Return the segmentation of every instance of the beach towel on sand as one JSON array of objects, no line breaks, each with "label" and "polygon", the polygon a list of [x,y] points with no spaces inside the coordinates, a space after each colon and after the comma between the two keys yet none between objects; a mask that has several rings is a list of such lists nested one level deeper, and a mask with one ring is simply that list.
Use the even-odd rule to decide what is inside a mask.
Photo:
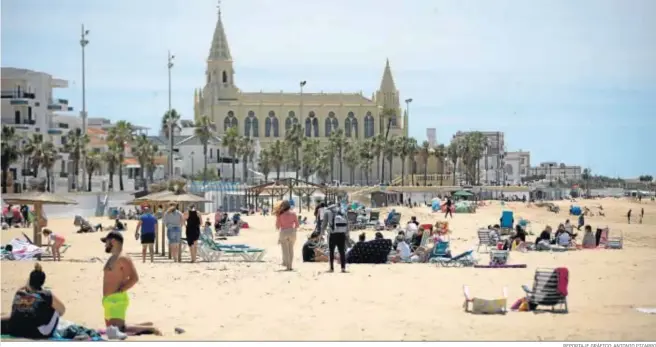
[{"label": "beach towel on sand", "polygon": [[558,293],[566,297],[568,294],[568,278],[569,273],[567,268],[562,267],[560,268],[556,268],[556,272],[558,276]]}]

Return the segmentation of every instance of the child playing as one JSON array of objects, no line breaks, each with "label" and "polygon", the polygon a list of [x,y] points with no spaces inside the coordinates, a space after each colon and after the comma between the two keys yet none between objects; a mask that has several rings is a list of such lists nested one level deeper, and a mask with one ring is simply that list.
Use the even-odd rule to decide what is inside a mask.
[{"label": "child playing", "polygon": [[54,233],[49,229],[45,228],[42,232],[44,236],[48,238],[48,242],[47,246],[51,247],[51,250],[54,261],[61,261],[61,257],[60,248],[64,245],[65,241],[64,237],[60,235]]}]

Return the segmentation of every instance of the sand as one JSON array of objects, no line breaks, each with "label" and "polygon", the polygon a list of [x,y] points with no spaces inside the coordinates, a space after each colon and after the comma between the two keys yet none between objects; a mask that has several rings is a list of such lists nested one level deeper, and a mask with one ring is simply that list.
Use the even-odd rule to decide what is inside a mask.
[{"label": "sand", "polygon": [[[130,292],[129,322],[153,321],[164,333],[163,337],[135,337],[131,340],[508,340],[656,340],[656,316],[638,312],[636,307],[656,307],[654,265],[656,261],[656,202],[639,203],[623,199],[578,201],[581,206],[603,204],[607,217],[588,217],[586,221],[594,227],[609,226],[612,233],[623,230],[626,247],[622,250],[585,250],[562,253],[536,252],[524,253],[512,252],[509,263],[528,263],[527,269],[442,268],[429,264],[350,265],[348,274],[326,273],[327,263],[301,263],[301,247],[309,232],[306,228],[297,234],[295,272],[281,272],[281,256],[272,217],[252,216],[244,217],[252,227],[227,242],[245,243],[269,250],[263,263],[224,261],[213,263],[189,263],[175,264],[165,258],[157,257],[154,264],[141,262],[139,243],[132,237],[136,221],[128,222],[125,251],[132,256],[140,275],[140,281]],[[62,262],[42,261],[48,276],[46,283],[67,306],[66,319],[94,328],[103,327],[103,313],[101,305],[103,261],[107,259],[99,233],[75,234],[71,218],[51,221],[50,227],[64,235],[72,246],[65,254]],[[463,312],[462,285],[468,285],[474,296],[491,299],[501,296],[503,286],[507,287],[510,303],[523,296],[521,284],[531,285],[535,268],[565,266],[570,269],[569,314],[511,312],[504,316],[476,316]],[[451,221],[453,252],[463,251],[477,244],[476,228],[497,222],[503,208],[498,201],[472,214],[458,214]],[[2,313],[8,313],[14,291],[25,283],[34,263],[2,261]],[[537,234],[546,223],[554,226],[568,218],[566,213],[555,214],[519,203],[509,203],[516,215],[532,221],[532,230]],[[398,208],[405,223],[414,214],[422,222],[433,222],[443,217],[430,213],[427,207],[410,209]],[[642,224],[627,225],[625,215],[630,207],[636,216],[643,207],[646,216]],[[7,242],[29,230],[14,229],[2,232],[2,243]],[[174,334],[175,326],[187,331],[179,335]],[[483,262],[487,262],[488,254],[476,254]],[[564,202],[560,204],[566,210],[570,203]],[[93,262],[94,256],[103,260]]]}]

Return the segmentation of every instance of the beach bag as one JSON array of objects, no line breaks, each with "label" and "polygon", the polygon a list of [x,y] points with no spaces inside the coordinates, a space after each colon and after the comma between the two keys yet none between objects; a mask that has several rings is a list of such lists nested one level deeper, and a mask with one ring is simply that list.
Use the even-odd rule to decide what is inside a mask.
[{"label": "beach bag", "polygon": [[344,233],[348,232],[348,223],[345,217],[341,211],[335,211],[337,212],[333,212],[333,217],[331,225],[332,233]]}]

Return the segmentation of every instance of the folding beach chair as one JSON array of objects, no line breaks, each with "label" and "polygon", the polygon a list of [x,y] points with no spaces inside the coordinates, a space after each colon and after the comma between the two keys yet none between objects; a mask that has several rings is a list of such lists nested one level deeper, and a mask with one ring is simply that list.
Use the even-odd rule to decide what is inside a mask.
[{"label": "folding beach chair", "polygon": [[508,210],[504,210],[502,214],[500,221],[500,236],[505,235],[509,235],[513,232],[514,226],[514,215],[513,211]]},{"label": "folding beach chair", "polygon": [[477,260],[473,256],[473,250],[469,250],[460,254],[449,258],[447,257],[442,257],[434,258],[435,260],[431,259],[433,263],[435,263],[440,266],[451,267],[451,266],[456,267],[466,267],[473,266],[477,264]]},{"label": "folding beach chair", "polygon": [[[261,261],[266,253],[265,249],[252,248],[247,245],[226,245],[217,243],[213,240],[205,236],[201,235],[201,242],[200,246],[205,247],[204,251],[209,259],[217,259],[224,255],[234,256],[239,257],[243,260],[249,262],[257,262]],[[218,255],[214,252],[221,252]]]},{"label": "folding beach chair", "polygon": [[598,247],[605,248],[607,248],[609,237],[609,228],[607,227],[603,229],[602,229],[599,241],[599,243]]},{"label": "folding beach chair", "polygon": [[480,252],[480,248],[483,246],[485,252],[489,252],[489,248],[494,247],[496,247],[496,244],[494,244],[490,236],[490,230],[488,229],[479,229],[478,232],[479,243],[477,248],[477,252]]},{"label": "folding beach chair", "polygon": [[619,236],[612,236],[611,237],[609,233],[608,236],[606,247],[608,249],[622,249],[623,247],[623,235],[622,231],[619,231]]},{"label": "folding beach chair", "polygon": [[449,241],[443,241],[435,243],[434,247],[433,247],[429,256],[429,262],[436,262],[438,258],[449,257],[449,253],[450,243]]},{"label": "folding beach chair", "polygon": [[[566,292],[569,279],[562,279],[558,271],[567,273],[567,277],[570,277],[567,268],[555,269],[542,269],[538,268],[535,273],[533,287],[530,291],[527,285],[522,286],[522,288],[526,293],[526,297],[529,304],[535,308],[539,305],[542,306],[551,306],[553,312],[558,304],[564,307],[563,312],[567,313],[568,312]],[[559,285],[566,290],[564,294],[559,289]],[[560,281],[568,281],[566,282],[560,283]]]},{"label": "folding beach chair", "polygon": [[508,312],[507,307],[507,300],[508,296],[506,287],[503,288],[503,297],[499,299],[494,299],[490,300],[473,297],[470,296],[469,287],[467,286],[463,286],[463,291],[465,298],[464,302],[463,307],[466,312],[477,314],[505,314]]},{"label": "folding beach chair", "polygon": [[368,223],[367,221],[367,226],[372,227],[376,227],[379,225],[380,213],[381,212],[375,211],[371,211],[370,213]]}]

